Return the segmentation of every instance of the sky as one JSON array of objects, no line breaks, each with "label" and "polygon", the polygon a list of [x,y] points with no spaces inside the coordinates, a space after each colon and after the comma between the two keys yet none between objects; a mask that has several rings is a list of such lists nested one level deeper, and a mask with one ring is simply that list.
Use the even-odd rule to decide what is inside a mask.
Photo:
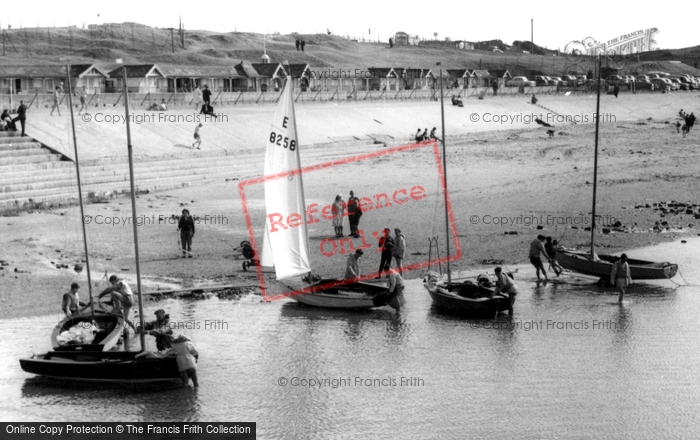
[{"label": "sky", "polygon": [[700,44],[700,39],[694,31],[700,6],[695,2],[687,3],[684,13],[672,7],[646,7],[644,2],[589,1],[585,2],[558,1],[542,3],[506,0],[499,2],[466,2],[435,0],[429,2],[333,1],[305,0],[301,2],[270,0],[264,2],[248,1],[210,1],[201,3],[188,1],[149,2],[126,0],[117,3],[78,0],[66,2],[46,1],[33,2],[31,8],[6,8],[0,15],[0,27],[44,27],[91,24],[134,22],[156,27],[177,27],[181,15],[186,29],[223,32],[288,33],[321,33],[330,29],[334,34],[359,38],[369,38],[386,42],[397,30],[429,39],[449,37],[453,40],[479,41],[498,39],[509,45],[515,40],[530,41],[531,19],[534,20],[534,43],[552,49],[563,49],[570,42],[591,37],[602,42],[639,30],[657,28],[655,47],[665,49],[683,48]]}]

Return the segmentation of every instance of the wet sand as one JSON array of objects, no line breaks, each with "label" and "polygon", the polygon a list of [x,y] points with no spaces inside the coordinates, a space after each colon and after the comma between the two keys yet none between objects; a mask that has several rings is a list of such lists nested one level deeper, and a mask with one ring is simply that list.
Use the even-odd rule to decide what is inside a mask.
[{"label": "wet sand", "polygon": [[[457,269],[493,268],[498,264],[510,267],[527,262],[528,244],[539,232],[553,237],[569,248],[589,245],[589,233],[593,172],[594,124],[559,126],[553,139],[540,127],[475,133],[449,140],[447,151],[449,191],[462,257],[452,265]],[[664,121],[675,121],[670,109],[662,122],[634,121],[601,124],[597,210],[603,225],[621,222],[620,230],[634,227],[635,233],[596,234],[598,253],[615,253],[698,234],[700,220],[695,218],[700,202],[698,134],[693,130],[686,140]],[[138,204],[141,269],[146,289],[217,283],[226,284],[257,282],[255,274],[243,272],[232,248],[248,238],[237,181],[222,182],[139,196]],[[376,240],[369,235],[386,227],[403,229],[407,243],[406,265],[428,261],[428,237],[440,236],[440,251],[444,257],[444,213],[435,158],[430,146],[322,170],[304,175],[307,203],[330,204],[337,192],[346,199],[351,188],[361,197],[424,186],[426,198],[367,211],[360,222],[368,244],[376,249]],[[60,298],[72,281],[81,281],[83,298],[88,295],[85,271],[76,273],[72,267],[84,260],[79,207],[0,217],[3,269],[0,273],[2,307],[7,318],[60,312]],[[119,273],[132,282],[136,278],[131,224],[115,224],[132,215],[128,197],[87,206],[89,247],[95,293],[107,286],[105,274]],[[325,276],[342,276],[346,257],[324,240],[334,233],[329,220],[309,225],[313,271]],[[178,258],[176,223],[170,219],[185,207],[200,219],[193,242],[194,259]],[[246,194],[254,225],[261,224],[264,215],[261,188],[251,188]],[[654,211],[653,203],[673,201],[690,204],[693,214]],[[377,270],[379,253],[366,252],[361,269],[365,274]],[[663,233],[651,231],[656,221],[668,223]],[[425,268],[407,273],[408,278],[422,277]],[[266,273],[270,285],[274,285],[274,274]]]}]

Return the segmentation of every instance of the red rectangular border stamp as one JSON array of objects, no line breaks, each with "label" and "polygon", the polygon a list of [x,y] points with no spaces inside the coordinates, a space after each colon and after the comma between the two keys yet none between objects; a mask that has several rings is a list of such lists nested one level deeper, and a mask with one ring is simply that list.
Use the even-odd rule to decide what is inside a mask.
[{"label": "red rectangular border stamp", "polygon": [[[457,232],[453,211],[448,192],[445,186],[445,172],[438,142],[433,140],[420,143],[388,148],[341,159],[321,163],[283,173],[252,178],[238,182],[238,186],[243,210],[249,235],[249,240],[258,259],[260,255],[255,238],[255,233],[247,201],[246,188],[255,185],[262,185],[265,181],[284,178],[291,176],[303,174],[350,163],[370,160],[393,154],[424,148],[432,148],[441,188],[447,208],[449,228],[451,233],[454,252],[451,255],[416,263],[403,267],[404,271],[415,270],[438,264],[459,260],[463,255]],[[271,301],[308,293],[320,289],[372,279],[376,274],[368,274],[352,280],[344,280],[340,279],[332,283],[318,284],[298,290],[292,290],[274,295],[268,294],[265,277],[261,265],[256,265],[257,275],[264,301]]]}]

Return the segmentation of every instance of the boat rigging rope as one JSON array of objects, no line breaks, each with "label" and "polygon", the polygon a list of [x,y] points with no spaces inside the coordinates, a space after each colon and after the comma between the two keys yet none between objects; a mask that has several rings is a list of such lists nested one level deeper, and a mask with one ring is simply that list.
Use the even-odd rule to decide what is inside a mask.
[{"label": "boat rigging rope", "polygon": [[[588,189],[584,183],[584,179],[586,179],[587,173],[592,167],[592,157],[585,165],[583,169],[579,171],[579,178],[573,196],[569,198],[570,201],[569,208],[566,212],[568,213],[569,217],[571,217],[575,207],[578,203],[581,197],[581,192],[584,188]],[[567,234],[570,228],[565,227],[560,234],[558,238],[560,245]]]},{"label": "boat rigging rope", "polygon": [[684,284],[677,283],[670,278],[669,279],[672,283],[678,286],[698,286],[688,283],[687,281],[683,276],[679,267],[678,274],[682,280],[683,280]]}]

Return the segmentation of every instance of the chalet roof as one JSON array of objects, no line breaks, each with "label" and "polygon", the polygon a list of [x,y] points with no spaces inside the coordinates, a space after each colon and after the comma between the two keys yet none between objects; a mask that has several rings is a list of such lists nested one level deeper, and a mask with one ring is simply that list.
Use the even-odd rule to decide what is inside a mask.
[{"label": "chalet roof", "polygon": [[462,78],[466,76],[468,77],[472,76],[472,73],[467,69],[447,69],[447,72],[451,77],[456,78]]},{"label": "chalet roof", "polygon": [[491,76],[488,70],[481,70],[475,69],[471,71],[472,75],[477,77],[480,78],[490,78]]},{"label": "chalet roof", "polygon": [[165,77],[165,75],[158,65],[154,64],[142,64],[138,65],[131,65],[121,66],[109,72],[109,76],[114,78],[123,76],[123,70],[125,66],[127,69],[127,75],[132,78],[137,77],[158,76]]},{"label": "chalet roof", "polygon": [[278,63],[253,63],[252,66],[255,69],[259,76],[263,77],[272,78],[276,76],[277,72],[281,65]]},{"label": "chalet roof", "polygon": [[306,63],[298,63],[294,64],[281,65],[286,73],[289,74],[291,73],[293,78],[308,77],[310,76],[310,66]]},{"label": "chalet roof", "polygon": [[242,76],[250,78],[256,78],[260,77],[256,69],[250,64],[247,64],[242,62],[235,66],[236,71]]},{"label": "chalet roof", "polygon": [[192,66],[170,65],[159,66],[161,70],[166,77],[191,78],[238,78],[243,76],[237,71],[236,66]]},{"label": "chalet roof", "polygon": [[[4,65],[0,67],[0,78],[66,78],[66,67],[63,65],[25,66],[18,66]],[[93,68],[99,73],[107,78],[108,74],[93,64],[82,64],[80,65],[70,65],[70,73],[72,78],[77,78],[82,76]]]},{"label": "chalet roof", "polygon": [[391,77],[395,78],[399,76],[393,68],[379,68],[371,67],[367,69],[370,73],[373,78],[386,78]]},{"label": "chalet roof", "polygon": [[512,76],[508,70],[500,69],[493,69],[489,71],[490,75],[497,78],[512,77]]}]

